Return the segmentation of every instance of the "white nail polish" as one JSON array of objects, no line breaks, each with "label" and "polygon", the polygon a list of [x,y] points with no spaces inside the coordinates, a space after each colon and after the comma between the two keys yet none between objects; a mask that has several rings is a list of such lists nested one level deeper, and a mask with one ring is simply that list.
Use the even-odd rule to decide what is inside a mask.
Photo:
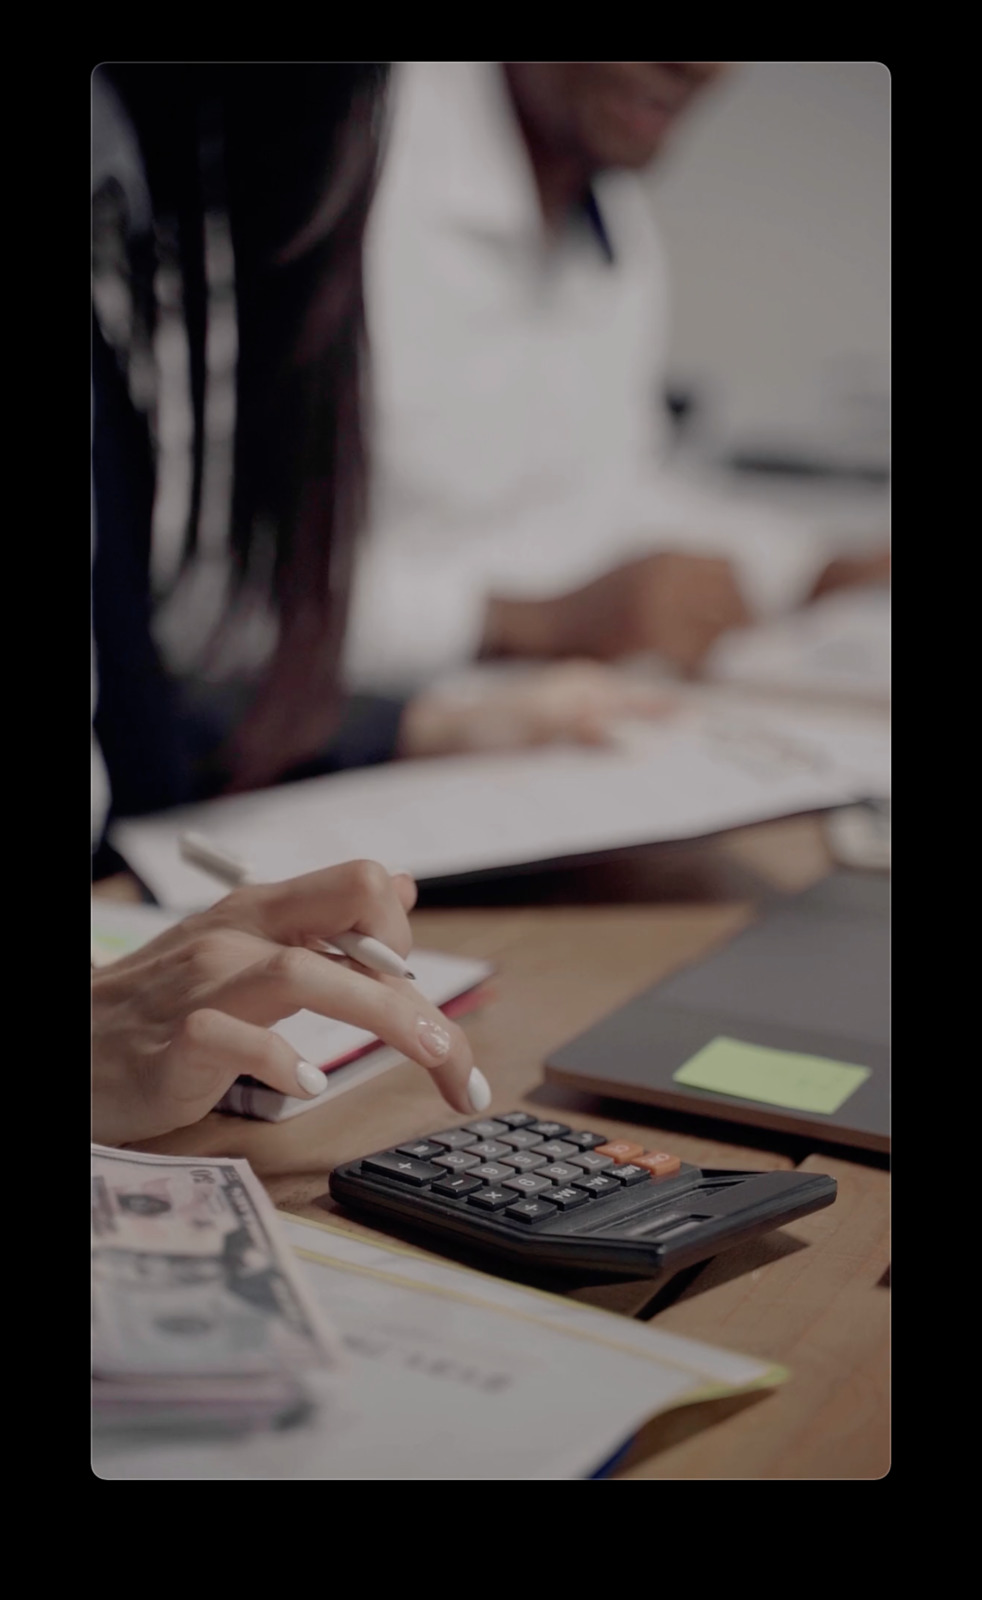
[{"label": "white nail polish", "polygon": [[492,1094],[489,1084],[483,1074],[475,1066],[470,1073],[467,1086],[467,1092],[470,1103],[475,1111],[483,1111],[491,1104]]},{"label": "white nail polish", "polygon": [[417,1024],[417,1032],[421,1042],[428,1054],[438,1061],[444,1060],[451,1051],[451,1036],[443,1026],[426,1018],[419,1018]]},{"label": "white nail polish", "polygon": [[297,1080],[302,1090],[308,1097],[318,1095],[323,1092],[325,1085],[325,1076],[323,1072],[305,1061],[301,1061],[297,1063],[296,1074]]}]

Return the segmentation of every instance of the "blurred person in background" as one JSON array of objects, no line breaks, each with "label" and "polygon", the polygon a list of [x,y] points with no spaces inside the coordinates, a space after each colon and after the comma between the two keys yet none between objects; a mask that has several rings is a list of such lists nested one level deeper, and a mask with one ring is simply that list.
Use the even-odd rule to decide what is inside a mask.
[{"label": "blurred person in background", "polygon": [[[362,239],[374,184],[385,73],[373,66],[208,67],[150,64],[99,69],[93,83],[94,652],[98,678],[93,765],[94,813],[100,833],[108,815],[133,815],[304,774],[455,747],[462,742],[532,741],[558,731],[591,739],[624,690],[588,668],[543,677],[541,695],[507,691],[490,705],[486,728],[460,727],[396,696],[343,694],[338,672],[353,551],[365,512]],[[102,847],[95,870],[118,864]]]},{"label": "blurred person in background", "polygon": [[589,658],[601,662],[651,653],[686,673],[695,671],[723,632],[796,607],[832,589],[885,578],[890,557],[829,561],[817,542],[768,512],[735,509],[671,480],[661,465],[668,313],[665,266],[641,172],[660,156],[676,124],[722,76],[729,63],[434,63],[407,63],[396,69],[388,152],[367,235],[366,292],[374,378],[371,523],[358,557],[345,656],[352,684],[377,691],[431,684],[477,659]]},{"label": "blurred person in background", "polygon": [[[588,665],[491,692],[465,706],[343,691],[339,670],[351,562],[365,507],[362,240],[375,180],[386,69],[378,64],[263,66],[120,64],[97,68],[92,81],[93,876],[122,866],[105,841],[110,820],[401,755],[565,737],[598,740],[612,717],[661,709],[654,697]],[[323,1076],[268,1028],[304,1007],[370,1031],[428,1069],[444,1098],[461,1113],[486,1109],[491,1094],[462,1033],[406,981],[375,976],[307,947],[354,929],[408,954],[414,883],[374,862],[354,861],[284,884],[245,887],[92,976],[93,1138],[112,1144],[144,1139],[199,1120],[243,1073],[294,1096],[319,1094]]]},{"label": "blurred person in background", "polygon": [[[343,626],[346,566],[361,517],[364,471],[360,425],[362,235],[374,177],[382,70],[373,66],[225,68],[150,65],[98,69],[92,84],[93,308],[93,848],[99,848],[108,815],[161,808],[222,791],[255,787],[311,765],[356,759],[391,741],[397,713],[372,702],[347,726],[335,671]],[[307,949],[308,941],[359,929],[407,955],[415,885],[375,863],[354,861],[292,882],[244,888],[92,976],[92,1134],[101,1143],[130,1143],[197,1121],[242,1073],[301,1098],[321,1092],[324,1077],[268,1028],[304,1007],[373,1032],[428,1069],[447,1101],[462,1113],[487,1107],[491,1094],[462,1033],[407,982],[375,976]]]}]

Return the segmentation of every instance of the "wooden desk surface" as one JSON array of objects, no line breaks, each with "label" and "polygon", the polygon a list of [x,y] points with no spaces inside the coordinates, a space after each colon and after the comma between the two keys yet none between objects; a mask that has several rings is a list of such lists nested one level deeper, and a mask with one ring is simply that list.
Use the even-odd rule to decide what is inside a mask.
[{"label": "wooden desk surface", "polygon": [[[685,1159],[727,1166],[802,1167],[834,1174],[840,1187],[836,1205],[663,1284],[635,1282],[570,1292],[625,1314],[657,1316],[659,1327],[781,1363],[791,1370],[790,1382],[768,1394],[685,1408],[652,1421],[619,1474],[621,1478],[878,1479],[889,1470],[889,1176],[883,1165],[810,1150],[800,1141],[674,1122],[663,1112],[602,1102],[543,1084],[541,1064],[546,1054],[634,994],[744,926],[755,905],[818,880],[830,867],[819,823],[807,818],[757,826],[699,845],[648,850],[536,880],[534,905],[527,880],[434,895],[413,917],[417,944],[487,959],[496,964],[495,999],[464,1024],[495,1094],[491,1110],[572,1111],[583,1126],[595,1117],[605,1129],[673,1149]],[[154,1141],[148,1149],[247,1157],[280,1208],[318,1219],[336,1208],[326,1193],[329,1170],[339,1162],[434,1129],[446,1110],[423,1071],[408,1063],[310,1113],[276,1126],[213,1114],[192,1129]],[[335,1220],[357,1231],[370,1231],[336,1213]],[[104,892],[126,894],[126,884],[108,884]]]}]

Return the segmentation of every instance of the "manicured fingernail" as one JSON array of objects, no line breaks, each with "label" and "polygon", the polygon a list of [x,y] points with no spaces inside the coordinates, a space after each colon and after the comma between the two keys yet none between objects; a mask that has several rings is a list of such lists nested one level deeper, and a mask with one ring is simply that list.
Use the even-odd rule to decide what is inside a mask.
[{"label": "manicured fingernail", "polygon": [[417,1024],[417,1032],[424,1049],[437,1061],[443,1061],[451,1051],[451,1037],[448,1031],[438,1023],[426,1018],[419,1018]]},{"label": "manicured fingernail", "polygon": [[483,1111],[491,1104],[492,1094],[489,1084],[483,1074],[475,1067],[471,1072],[468,1080],[467,1091],[469,1101],[475,1111]]},{"label": "manicured fingernail", "polygon": [[400,868],[390,869],[390,876],[405,876],[414,879],[415,875],[406,869]]},{"label": "manicured fingernail", "polygon": [[319,1095],[325,1089],[325,1076],[323,1072],[305,1061],[301,1061],[297,1063],[296,1073],[297,1081],[305,1094],[309,1096]]}]

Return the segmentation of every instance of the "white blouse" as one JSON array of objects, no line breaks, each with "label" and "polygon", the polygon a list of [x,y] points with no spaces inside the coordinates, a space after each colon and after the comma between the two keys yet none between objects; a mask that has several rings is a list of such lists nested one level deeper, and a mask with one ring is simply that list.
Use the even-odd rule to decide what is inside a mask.
[{"label": "white blouse", "polygon": [[667,548],[732,557],[750,606],[765,615],[803,600],[823,561],[813,541],[772,514],[737,510],[672,478],[664,465],[663,397],[669,308],[665,266],[648,195],[640,178],[624,171],[601,176],[594,191],[614,261],[584,218],[547,242],[531,169],[498,63],[405,63],[395,74],[390,130],[367,242],[366,287],[374,404],[371,528],[361,548],[349,627],[346,665],[352,687],[390,691],[416,685],[471,660],[479,644],[488,592],[535,598],[561,592],[642,551]]}]

